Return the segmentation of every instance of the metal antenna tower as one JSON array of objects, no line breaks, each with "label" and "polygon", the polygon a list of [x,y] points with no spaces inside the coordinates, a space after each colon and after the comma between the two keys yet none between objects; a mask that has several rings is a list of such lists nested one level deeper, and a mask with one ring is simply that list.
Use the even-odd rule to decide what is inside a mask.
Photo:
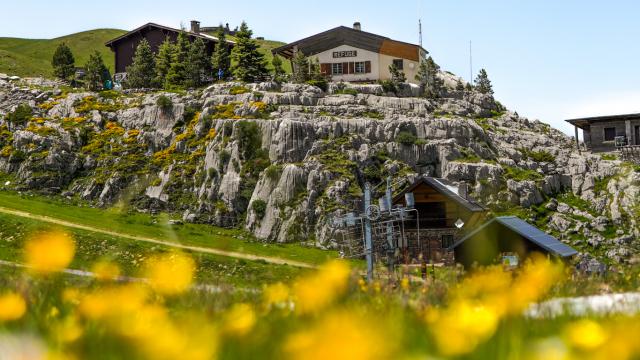
[{"label": "metal antenna tower", "polygon": [[421,19],[419,19],[419,44],[422,49],[423,45],[423,41],[422,30],[422,26]]}]

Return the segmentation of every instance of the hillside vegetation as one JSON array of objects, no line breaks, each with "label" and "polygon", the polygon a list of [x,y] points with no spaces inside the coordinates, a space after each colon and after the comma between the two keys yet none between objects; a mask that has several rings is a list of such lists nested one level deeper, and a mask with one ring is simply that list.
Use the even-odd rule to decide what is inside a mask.
[{"label": "hillside vegetation", "polygon": [[[51,60],[56,48],[60,43],[64,42],[72,49],[76,62],[76,66],[83,66],[88,59],[90,54],[96,50],[100,52],[111,73],[114,71],[114,53],[104,45],[108,41],[125,33],[125,30],[115,29],[95,29],[52,39],[38,39],[6,38],[0,37],[0,72],[24,77],[35,76],[53,77],[53,70],[51,66]],[[269,40],[256,40],[270,67],[272,57],[271,50],[285,43]],[[284,61],[283,65],[286,71],[291,72],[291,66],[288,61]]]},{"label": "hillside vegetation", "polygon": [[116,29],[96,29],[52,39],[32,39],[10,38],[0,38],[0,72],[20,76],[38,76],[53,77],[53,70],[51,66],[51,60],[56,48],[60,43],[65,42],[71,49],[75,58],[76,66],[81,66],[87,62],[89,55],[95,51],[99,51],[110,71],[113,73],[114,55],[104,44],[108,41],[125,33],[127,31]]}]

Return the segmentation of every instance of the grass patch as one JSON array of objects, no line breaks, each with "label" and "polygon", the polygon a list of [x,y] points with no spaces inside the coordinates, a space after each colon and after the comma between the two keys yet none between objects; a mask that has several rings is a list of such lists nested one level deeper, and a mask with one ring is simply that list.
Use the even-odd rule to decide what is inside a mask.
[{"label": "grass patch", "polygon": [[504,167],[504,175],[506,179],[511,179],[519,182],[527,180],[538,181],[543,179],[543,175],[533,170],[528,169],[524,169],[516,167],[506,166],[508,167]]}]

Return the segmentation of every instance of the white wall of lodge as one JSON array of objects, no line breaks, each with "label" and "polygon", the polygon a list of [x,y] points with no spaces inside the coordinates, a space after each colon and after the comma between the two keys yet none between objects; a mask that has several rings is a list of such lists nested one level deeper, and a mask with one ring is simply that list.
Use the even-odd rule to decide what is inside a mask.
[{"label": "white wall of lodge", "polygon": [[[341,45],[332,49],[322,52],[310,57],[314,62],[316,57],[320,64],[370,62],[371,65],[370,72],[361,73],[339,74],[332,73],[330,78],[334,81],[373,81],[390,79],[389,67],[393,62],[393,60],[399,58],[362,49],[347,45]],[[418,70],[419,62],[403,59],[403,71],[405,74],[408,82],[415,83],[415,76]]]},{"label": "white wall of lodge", "polygon": [[[326,63],[333,64],[333,63],[356,62],[362,62],[371,61],[371,72],[362,74],[346,74],[340,75],[332,74],[332,81],[375,81],[380,78],[379,69],[379,54],[371,51],[361,49],[346,45],[342,45],[335,48],[319,53],[315,56],[321,64]],[[334,57],[334,53],[338,53],[337,56],[346,55],[341,52],[352,52],[355,51],[357,56]]]}]

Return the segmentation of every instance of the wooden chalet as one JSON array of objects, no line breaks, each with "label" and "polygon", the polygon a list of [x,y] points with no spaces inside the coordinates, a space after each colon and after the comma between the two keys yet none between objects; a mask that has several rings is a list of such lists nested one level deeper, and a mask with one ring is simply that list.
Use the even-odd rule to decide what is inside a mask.
[{"label": "wooden chalet", "polygon": [[408,82],[414,82],[420,63],[425,59],[428,52],[421,46],[391,39],[387,37],[363,31],[360,23],[356,22],[352,27],[340,26],[276,48],[271,52],[292,60],[298,50],[313,60],[317,59],[320,64],[322,73],[329,76],[335,81],[373,81],[390,79],[389,65],[393,64],[405,73]]},{"label": "wooden chalet", "polygon": [[[179,33],[183,31],[188,35],[191,42],[198,38],[202,39],[205,43],[208,55],[212,54],[218,39],[214,36],[200,32],[200,23],[197,21],[191,21],[191,27],[189,31],[169,27],[153,23],[148,23],[137,28],[121,36],[107,42],[105,45],[111,49],[115,54],[115,70],[116,74],[126,73],[126,67],[132,64],[134,55],[137,47],[142,39],[146,39],[149,43],[153,52],[156,54],[160,45],[168,38],[172,41],[176,41]],[[234,42],[227,41],[228,46],[233,46]]]},{"label": "wooden chalet", "polygon": [[417,259],[421,253],[424,260],[439,263],[452,264],[454,260],[453,253],[450,248],[469,229],[474,229],[486,218],[487,210],[468,195],[467,185],[463,183],[456,184],[445,179],[429,177],[421,177],[410,186],[392,199],[394,205],[410,208],[412,204],[408,204],[406,194],[413,194],[414,207],[417,211],[417,216],[404,223],[404,230],[408,252],[411,258]]},{"label": "wooden chalet", "polygon": [[474,264],[487,265],[495,263],[501,259],[509,259],[512,265],[517,264],[528,257],[533,253],[538,253],[562,259],[568,259],[577,254],[576,250],[534,226],[515,216],[504,216],[494,218],[466,235],[457,241],[450,249],[453,250],[456,262],[468,267]]}]

